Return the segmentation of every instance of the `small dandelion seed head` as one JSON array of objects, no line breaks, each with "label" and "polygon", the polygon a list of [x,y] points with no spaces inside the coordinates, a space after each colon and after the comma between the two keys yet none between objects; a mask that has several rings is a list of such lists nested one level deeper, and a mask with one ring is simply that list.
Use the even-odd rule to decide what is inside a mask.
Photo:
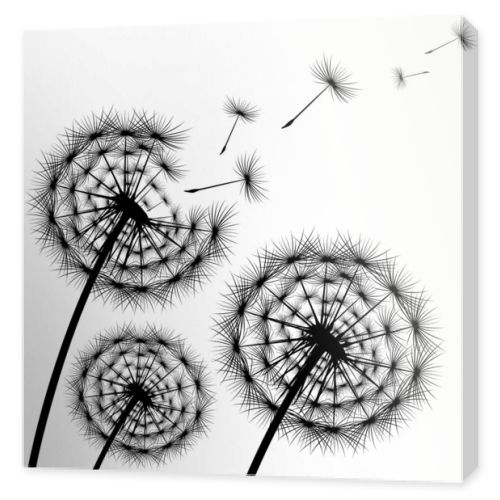
[{"label": "small dandelion seed head", "polygon": [[248,123],[254,122],[259,115],[259,109],[248,101],[240,99],[236,99],[232,97],[227,97],[223,109],[230,117],[237,118],[241,119],[241,121]]},{"label": "small dandelion seed head", "polygon": [[351,80],[352,77],[339,63],[335,64],[332,59],[324,56],[322,58],[315,62],[311,69],[312,74],[316,82],[329,87],[331,95],[336,98],[341,102],[347,102],[356,96],[358,89],[355,87],[356,83]]},{"label": "small dandelion seed head", "polygon": [[[204,364],[186,348],[184,342],[167,331],[148,326],[143,332],[129,325],[125,325],[102,335],[86,351],[81,353],[73,366],[73,373],[69,380],[68,389],[73,417],[80,425],[84,436],[101,448],[113,432],[118,423],[122,423],[112,443],[109,453],[117,459],[139,465],[153,462],[160,463],[177,458],[194,445],[207,431],[210,421],[213,398]],[[130,413],[123,414],[126,407]]]},{"label": "small dandelion seed head", "polygon": [[264,171],[263,167],[259,165],[260,159],[255,152],[251,154],[244,154],[239,156],[236,161],[235,172],[241,180],[242,185],[241,189],[247,201],[252,202],[260,202],[266,199],[266,190],[264,186],[265,182]]},{"label": "small dandelion seed head", "polygon": [[476,39],[475,35],[474,30],[470,24],[463,18],[453,26],[453,32],[457,37],[460,43],[463,50],[466,51],[472,49],[476,44]]},{"label": "small dandelion seed head", "polygon": [[393,69],[393,76],[396,87],[399,89],[406,87],[407,82],[406,81],[403,71],[401,67],[397,67]]}]

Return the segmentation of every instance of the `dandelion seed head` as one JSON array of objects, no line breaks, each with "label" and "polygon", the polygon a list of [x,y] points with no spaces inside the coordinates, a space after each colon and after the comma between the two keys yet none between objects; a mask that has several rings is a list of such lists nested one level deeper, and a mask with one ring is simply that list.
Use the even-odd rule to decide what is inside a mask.
[{"label": "dandelion seed head", "polygon": [[[111,110],[85,118],[66,129],[50,153],[43,155],[30,203],[35,235],[61,272],[77,283],[83,282],[97,263],[109,238],[115,238],[105,261],[100,263],[101,269],[94,288],[96,294],[122,305],[139,306],[180,297],[185,293],[194,291],[224,257],[232,240],[230,207],[218,206],[198,211],[195,222],[172,204],[166,194],[171,184],[182,179],[184,171],[174,154],[186,140],[186,131],[182,126],[155,114],[139,113],[121,113]],[[174,272],[184,280],[175,282],[171,291],[166,290]],[[223,217],[222,222],[213,217],[214,210]],[[122,229],[114,231],[119,224]]]},{"label": "dandelion seed head", "polygon": [[160,463],[178,458],[206,434],[211,417],[213,395],[210,389],[205,367],[180,339],[169,332],[149,326],[144,332],[128,325],[104,334],[79,356],[73,367],[73,373],[69,381],[68,390],[71,400],[72,415],[79,424],[85,437],[101,448],[112,433],[130,401],[136,402],[112,443],[109,453],[122,461],[143,465],[152,462]]},{"label": "dandelion seed head", "polygon": [[[436,361],[440,351],[428,299],[392,256],[367,241],[340,234],[334,239],[323,239],[313,233],[287,239],[258,253],[234,280],[222,306],[214,328],[218,347],[218,361],[225,380],[234,392],[243,410],[262,423],[269,422],[308,359],[315,353],[317,360],[281,423],[278,433],[306,448],[336,451],[363,450],[370,443],[390,436],[411,418],[424,402],[428,402],[435,387]],[[416,328],[413,319],[426,320],[424,328]]]}]

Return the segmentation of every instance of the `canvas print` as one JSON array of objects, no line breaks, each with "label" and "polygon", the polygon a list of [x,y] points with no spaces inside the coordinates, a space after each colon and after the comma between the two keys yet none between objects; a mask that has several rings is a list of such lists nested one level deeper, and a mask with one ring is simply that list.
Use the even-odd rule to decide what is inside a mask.
[{"label": "canvas print", "polygon": [[90,469],[151,469],[169,473],[444,481],[459,481],[474,467],[474,431],[464,410],[464,394],[475,389],[464,345],[473,345],[476,331],[463,297],[473,293],[473,256],[468,257],[466,242],[473,245],[474,153],[464,153],[468,136],[465,114],[473,108],[477,32],[464,17],[438,17],[299,21],[118,29],[30,32],[25,34],[25,211],[24,454],[27,467],[70,467]]}]

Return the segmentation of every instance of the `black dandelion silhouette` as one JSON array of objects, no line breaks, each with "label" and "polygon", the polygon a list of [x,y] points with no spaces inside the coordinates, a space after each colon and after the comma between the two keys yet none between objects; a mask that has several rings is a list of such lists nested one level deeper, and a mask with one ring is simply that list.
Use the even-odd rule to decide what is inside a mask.
[{"label": "black dandelion silhouette", "polygon": [[357,450],[378,439],[390,435],[408,421],[412,414],[430,399],[436,376],[436,358],[440,352],[439,341],[435,336],[434,319],[424,292],[420,291],[404,271],[398,268],[394,259],[370,244],[339,235],[336,240],[324,240],[312,234],[287,240],[274,248],[264,250],[236,277],[227,294],[215,328],[219,362],[225,379],[235,392],[243,409],[268,426],[267,430],[248,471],[251,476],[256,473],[276,432],[313,450],[338,451]]},{"label": "black dandelion silhouette", "polygon": [[260,159],[255,152],[254,153],[241,155],[237,158],[234,171],[237,176],[236,179],[203,187],[184,190],[188,193],[196,193],[200,191],[211,189],[233,184],[240,184],[240,192],[244,194],[245,199],[250,202],[262,202],[266,197],[266,190],[264,186],[265,182],[264,176],[263,167],[259,165]]},{"label": "black dandelion silhouette", "polygon": [[297,118],[301,115],[325,92],[329,91],[332,98],[345,103],[356,96],[358,89],[355,87],[356,83],[351,81],[352,76],[338,63],[334,64],[331,58],[324,57],[313,65],[311,70],[316,82],[324,87],[314,98],[291,119],[286,124],[282,126],[282,130],[292,125]]},{"label": "black dandelion silhouette", "polygon": [[135,307],[153,303],[164,305],[172,303],[207,279],[227,253],[233,230],[233,208],[215,204],[208,209],[194,208],[185,216],[168,200],[169,183],[178,181],[184,172],[172,152],[178,150],[186,140],[186,132],[169,120],[143,113],[121,114],[111,111],[92,116],[68,129],[51,152],[45,155],[37,178],[38,184],[31,201],[36,233],[41,244],[62,272],[83,287],[65,335],[52,373],[36,430],[28,466],[36,466],[45,428],[53,399],[71,341],[86,303],[91,293],[113,301],[118,305]]},{"label": "black dandelion silhouette", "polygon": [[430,54],[442,48],[455,42],[458,42],[464,51],[466,51],[472,48],[476,45],[476,41],[474,32],[472,26],[463,18],[452,26],[452,31],[454,35],[454,38],[424,53],[426,54]]},{"label": "black dandelion silhouette", "polygon": [[407,83],[407,79],[410,78],[422,75],[428,74],[431,72],[427,71],[416,72],[418,73],[405,74],[400,66],[393,69],[393,74],[395,85],[399,89],[406,87]]},{"label": "black dandelion silhouette", "polygon": [[258,108],[247,101],[239,99],[237,100],[231,97],[228,97],[224,105],[224,111],[232,118],[234,118],[234,122],[224,145],[220,153],[222,155],[225,151],[237,124],[240,121],[244,123],[250,123],[255,121],[259,114]]},{"label": "black dandelion silhouette", "polygon": [[83,434],[101,448],[93,469],[100,468],[106,456],[113,456],[128,463],[143,464],[150,462],[161,463],[175,459],[191,448],[206,432],[210,422],[213,397],[208,385],[206,368],[190,350],[183,341],[169,332],[150,326],[142,331],[128,325],[102,335],[93,342],[89,350],[81,354],[74,365],[74,373],[68,383],[73,416],[80,423]]}]

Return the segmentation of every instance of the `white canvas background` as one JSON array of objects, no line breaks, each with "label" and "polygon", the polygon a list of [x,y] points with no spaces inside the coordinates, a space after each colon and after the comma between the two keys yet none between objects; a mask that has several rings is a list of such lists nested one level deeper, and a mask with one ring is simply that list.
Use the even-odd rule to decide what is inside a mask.
[{"label": "white canvas background", "polygon": [[[226,281],[260,245],[286,234],[314,228],[327,235],[340,230],[368,237],[393,250],[432,296],[445,344],[442,377],[433,407],[421,412],[398,436],[354,457],[322,456],[275,439],[262,465],[261,474],[448,480],[458,479],[460,471],[460,317],[461,53],[455,46],[426,57],[422,52],[448,39],[454,17],[398,19],[176,27],[119,30],[30,33],[25,39],[25,165],[27,189],[41,151],[49,149],[55,137],[71,121],[112,105],[119,110],[138,108],[172,116],[192,127],[191,136],[181,158],[190,171],[182,188],[229,178],[236,153],[257,149],[267,169],[269,200],[261,205],[247,205],[231,187],[194,196],[175,190],[176,199],[183,205],[223,199],[238,201],[238,241],[231,261],[202,292],[169,310],[139,313],[116,311],[96,300],[87,305],[68,360],[102,329],[132,319],[137,324],[153,322],[170,327],[185,337],[208,362],[213,363],[212,319]],[[34,242],[27,224],[25,251],[25,450],[29,450],[35,423],[55,355],[79,293],[56,275]],[[233,402],[226,386],[218,386],[216,411],[211,433],[181,460],[165,466],[165,471],[197,473],[244,473],[265,430],[248,421]],[[98,452],[82,439],[68,415],[67,400],[61,385],[53,407],[40,459],[40,465],[90,467]],[[334,103],[325,95],[286,131],[279,128],[320,90],[310,77],[309,66],[324,53],[333,56],[352,72],[361,90],[358,98],[347,104]],[[231,124],[220,109],[226,94],[247,98],[262,107],[262,116],[255,124],[238,127],[224,156],[217,156]],[[406,91],[395,90],[390,69],[397,64],[410,72],[428,69],[432,74],[410,81]],[[120,466],[109,459],[105,466]],[[220,383],[214,370],[213,381]]]}]

